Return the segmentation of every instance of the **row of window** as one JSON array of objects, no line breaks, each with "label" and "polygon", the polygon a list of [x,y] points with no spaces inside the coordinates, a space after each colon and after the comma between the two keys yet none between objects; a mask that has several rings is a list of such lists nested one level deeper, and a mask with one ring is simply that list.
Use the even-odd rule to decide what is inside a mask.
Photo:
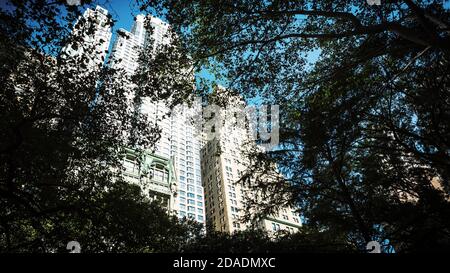
[{"label": "row of window", "polygon": [[190,205],[194,205],[197,204],[197,206],[202,207],[203,207],[203,202],[201,201],[196,201],[193,199],[187,199],[184,197],[180,197],[179,199],[180,203],[186,204],[186,203]]},{"label": "row of window", "polygon": [[[184,190],[187,189],[187,191],[192,192],[196,192],[200,194],[204,193],[203,192],[203,188],[199,186],[195,187],[194,186],[190,184],[186,185],[186,183],[182,182],[180,182],[180,189]],[[193,181],[192,182],[193,184]]]},{"label": "row of window", "polygon": [[[180,210],[185,211],[186,211],[186,208],[188,212],[196,212],[196,208],[193,206],[187,206],[184,204],[180,204]],[[203,209],[201,208],[197,208],[197,213],[199,214],[203,214]]]},{"label": "row of window", "polygon": [[197,215],[197,218],[196,215],[193,213],[187,213],[184,211],[180,211],[179,214],[180,217],[182,218],[186,217],[192,219],[196,219],[200,222],[203,222],[204,220],[204,216],[202,215]]},{"label": "row of window", "polygon": [[197,200],[203,200],[203,199],[202,195],[197,195],[199,194],[195,195],[194,193],[186,193],[186,191],[180,190],[179,189],[179,193],[181,197],[186,197],[194,199],[196,196],[197,198]]},{"label": "row of window", "polygon": [[[282,229],[279,224],[276,223],[272,223],[272,230],[276,232],[277,231],[281,230]],[[285,226],[283,229],[288,231],[292,233],[294,233],[296,229],[293,228],[288,226]]]}]

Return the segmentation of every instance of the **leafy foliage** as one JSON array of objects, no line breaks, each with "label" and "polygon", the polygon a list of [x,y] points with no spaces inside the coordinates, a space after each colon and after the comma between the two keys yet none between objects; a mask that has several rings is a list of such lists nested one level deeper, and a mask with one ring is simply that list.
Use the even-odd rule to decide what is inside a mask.
[{"label": "leafy foliage", "polygon": [[[172,44],[162,46],[156,55],[145,49],[140,58],[140,68],[134,76],[128,77],[122,71],[93,65],[89,58],[98,54],[95,46],[84,43],[83,37],[71,31],[81,24],[91,34],[90,22],[77,21],[83,6],[68,6],[65,1],[12,1],[12,7],[0,11],[0,114],[0,204],[0,250],[10,252],[41,252],[64,251],[65,243],[75,239],[81,242],[83,251],[92,252],[218,251],[222,249],[233,252],[304,251],[361,251],[370,239],[389,243],[398,252],[446,250],[450,244],[449,165],[449,90],[450,14],[441,1],[429,0],[418,3],[411,0],[389,1],[380,6],[370,6],[364,1],[293,1],[285,0],[263,1],[249,0],[217,1],[136,0],[142,12],[149,11],[164,16],[172,26]],[[203,234],[198,226],[189,222],[179,222],[146,199],[140,189],[121,180],[121,151],[124,146],[151,147],[158,138],[158,129],[135,110],[143,97],[169,100],[172,106],[189,101],[193,98],[192,86],[197,82],[197,94],[208,94],[212,79],[204,78],[194,81],[193,74],[208,69],[218,80],[226,82],[230,89],[248,99],[257,98],[261,103],[281,105],[280,146],[268,152],[250,151],[247,174],[260,174],[255,184],[254,175],[246,175],[241,181],[266,198],[264,203],[249,203],[246,211],[257,211],[256,217],[267,214],[286,204],[298,206],[307,222],[299,234],[280,236],[270,241],[267,234],[250,231],[229,235],[210,232]],[[266,179],[275,163],[287,179]],[[64,48],[68,44],[87,53],[75,56],[65,54]],[[130,87],[135,88],[134,108],[128,106]],[[310,60],[317,53],[317,60]]]},{"label": "leafy foliage", "polygon": [[[65,1],[10,1],[8,6],[2,4],[0,31],[1,84],[0,105],[1,119],[0,148],[0,252],[67,252],[65,245],[72,240],[78,240],[85,252],[140,252],[175,251],[185,239],[198,233],[198,227],[190,222],[182,223],[148,200],[139,187],[123,182],[121,172],[123,147],[151,147],[159,137],[158,128],[130,107],[128,99],[131,79],[120,70],[114,70],[92,59],[102,55],[96,44],[86,42],[86,36],[95,33],[95,18],[81,16],[84,6],[68,6]],[[114,24],[110,17],[106,24]],[[124,132],[139,132],[132,135]],[[86,5],[92,1],[84,1]]]},{"label": "leafy foliage", "polygon": [[[347,241],[361,249],[371,240],[388,241],[399,251],[423,251],[448,248],[450,235],[449,208],[449,119],[450,115],[449,93],[450,13],[441,1],[383,1],[381,6],[369,6],[366,1],[258,1],[250,0],[228,1],[158,1],[144,0],[140,2],[143,10],[155,9],[165,16],[185,42],[193,63],[199,71],[205,69],[216,72],[216,78],[227,83],[228,87],[248,99],[256,99],[262,103],[280,105],[281,114],[280,145],[269,153],[254,151],[249,154],[250,166],[242,182],[269,198],[263,203],[250,203],[247,211],[258,211],[264,216],[286,203],[299,206],[308,226],[316,230],[343,234]],[[267,172],[274,163],[287,178],[288,183],[269,183],[270,179],[259,179],[259,183],[252,183],[252,174]],[[284,191],[286,198],[279,199]]]}]

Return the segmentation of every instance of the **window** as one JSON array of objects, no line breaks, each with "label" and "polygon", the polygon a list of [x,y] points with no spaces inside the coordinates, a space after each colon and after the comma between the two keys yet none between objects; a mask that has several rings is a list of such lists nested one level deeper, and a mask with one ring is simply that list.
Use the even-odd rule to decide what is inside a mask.
[{"label": "window", "polygon": [[193,205],[195,204],[195,201],[192,199],[188,199],[188,204]]},{"label": "window", "polygon": [[204,218],[202,215],[198,215],[197,219],[202,222],[203,222]]},{"label": "window", "polygon": [[187,196],[189,198],[195,198],[195,194],[191,193],[188,193]]},{"label": "window", "polygon": [[272,223],[272,229],[273,231],[277,231],[280,230],[280,225],[275,223]]},{"label": "window", "polygon": [[239,211],[239,209],[235,207],[231,206],[231,211],[234,212],[238,213]]},{"label": "window", "polygon": [[124,168],[125,166],[126,171],[131,172],[133,172],[137,170],[136,165],[134,161],[126,159],[124,163]]},{"label": "window", "polygon": [[188,211],[191,212],[195,212],[195,208],[192,206],[188,206]]},{"label": "window", "polygon": [[169,178],[169,173],[167,169],[163,166],[158,164],[155,164],[150,167],[150,175],[153,180],[160,182],[168,182]]}]

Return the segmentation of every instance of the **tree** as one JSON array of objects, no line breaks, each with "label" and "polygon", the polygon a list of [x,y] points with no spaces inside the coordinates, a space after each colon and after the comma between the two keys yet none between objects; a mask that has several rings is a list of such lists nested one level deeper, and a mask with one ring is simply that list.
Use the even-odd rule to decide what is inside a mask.
[{"label": "tree", "polygon": [[249,229],[244,231],[238,231],[232,234],[218,232],[213,230],[209,230],[202,236],[196,237],[196,239],[189,242],[182,247],[181,251],[189,253],[284,253],[338,253],[336,252],[356,253],[358,249],[353,245],[348,243],[345,238],[340,234],[325,232],[320,232],[316,230],[305,227],[295,234],[290,234],[281,232],[269,235],[266,231]]},{"label": "tree", "polygon": [[[252,0],[230,1],[159,1],[143,0],[138,2],[143,10],[156,10],[165,16],[179,36],[197,70],[210,69],[218,79],[226,82],[228,86],[246,98],[256,98],[263,103],[280,105],[281,118],[280,145],[268,153],[251,152],[248,175],[267,170],[267,164],[276,164],[290,182],[288,187],[281,183],[270,185],[261,180],[253,188],[268,194],[276,190],[284,191],[293,205],[299,205],[310,226],[322,231],[334,231],[338,234],[346,234],[347,239],[363,249],[369,240],[389,241],[399,251],[416,251],[448,248],[450,235],[449,210],[449,172],[450,168],[449,147],[449,56],[450,50],[449,11],[441,1],[417,1],[403,0],[383,2],[381,6],[370,6],[364,1],[256,1]],[[254,209],[267,213],[276,209],[279,204],[275,199],[266,206],[255,205]],[[313,54],[319,54],[317,60],[310,61]]]},{"label": "tree", "polygon": [[[85,42],[82,38],[95,32],[95,18],[84,18],[80,17],[85,6],[70,6],[64,1],[11,1],[2,6],[0,13],[0,79],[0,111],[2,115],[0,122],[0,211],[0,252],[67,252],[66,245],[71,240],[79,241],[84,252],[139,252],[176,251],[185,240],[199,233],[197,225],[187,222],[182,223],[148,200],[140,188],[124,182],[121,173],[124,147],[151,147],[158,138],[158,129],[142,115],[133,112],[127,101],[130,79],[122,71],[103,66],[102,62],[93,63],[91,58],[100,55],[96,46]],[[69,44],[73,50],[82,50],[83,54],[68,54],[66,49]],[[140,132],[132,136],[123,132]],[[106,24],[114,24],[110,17]],[[92,1],[84,1],[87,6]]]}]

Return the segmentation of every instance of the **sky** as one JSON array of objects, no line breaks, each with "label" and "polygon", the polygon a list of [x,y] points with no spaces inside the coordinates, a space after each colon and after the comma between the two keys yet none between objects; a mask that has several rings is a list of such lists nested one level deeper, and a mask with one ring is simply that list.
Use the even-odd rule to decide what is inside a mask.
[{"label": "sky", "polygon": [[[99,0],[98,4],[107,10],[112,15],[113,19],[117,20],[113,27],[109,53],[110,53],[117,34],[116,31],[121,28],[130,31],[132,27],[134,20],[134,16],[140,13],[138,8],[134,1],[130,0]],[[308,57],[309,67],[318,59],[320,54],[320,50],[317,50],[310,53]],[[215,80],[215,78],[208,70],[204,70],[197,74],[197,76],[211,80]],[[443,0],[445,8],[450,9],[450,0]],[[253,101],[246,101],[251,104],[259,104],[259,98],[255,98]],[[226,82],[217,81],[220,85],[227,86]]]},{"label": "sky", "polygon": [[[130,30],[133,23],[133,15],[139,14],[139,10],[137,9],[136,5],[130,3],[134,1],[124,0],[98,0],[99,5],[105,8],[112,14],[114,19],[118,20],[113,30],[114,31],[120,28],[124,28],[125,29]],[[443,0],[445,8],[450,8],[450,0]]]},{"label": "sky", "polygon": [[[113,28],[113,36],[111,41],[113,42],[115,38],[116,32],[119,28],[123,28],[130,31],[133,24],[135,14],[136,15],[140,13],[136,5],[131,3],[135,1],[123,0],[99,0],[98,4],[109,11],[113,17],[113,19],[117,20]],[[445,8],[450,8],[450,0],[443,0]],[[312,57],[316,58],[318,54],[315,52]]]},{"label": "sky", "polygon": [[131,3],[134,1],[120,0],[98,0],[98,5],[108,10],[112,17],[116,21],[112,29],[112,35],[110,43],[109,53],[111,52],[113,44],[116,38],[117,32],[118,29],[122,28],[130,32],[134,21],[134,16],[139,14],[139,10]]},{"label": "sky", "polygon": [[[108,10],[108,11],[116,21],[112,29],[112,35],[110,44],[110,48],[109,52],[111,52],[113,44],[115,40],[117,34],[117,30],[122,28],[130,32],[133,25],[135,15],[141,14],[136,5],[131,3],[134,1],[120,0],[100,0],[97,4]],[[204,70],[197,74],[203,78],[210,80],[214,79],[214,76],[206,70]],[[219,82],[219,84],[226,85],[222,82]]]},{"label": "sky", "polygon": [[100,6],[108,10],[108,12],[112,15],[113,19],[117,20],[113,28],[113,33],[120,28],[123,28],[127,30],[131,30],[134,20],[135,15],[139,14],[139,11],[136,5],[131,3],[135,1],[119,0],[101,0],[97,2]]},{"label": "sky", "polygon": [[[110,48],[109,52],[111,52],[112,46],[116,38],[117,32],[118,29],[122,28],[129,31],[131,30],[134,20],[134,16],[140,13],[135,1],[131,0],[97,0],[97,4],[104,8],[108,10],[108,11],[116,21],[113,27],[112,32],[112,36],[110,44]],[[315,51],[310,54],[309,58],[309,62],[312,63],[319,57],[320,51]],[[207,71],[203,71],[197,75],[204,77],[208,79],[214,79],[213,75]],[[450,0],[443,0],[445,8],[450,9]],[[0,0],[0,7],[4,6],[3,0]],[[226,85],[226,83],[219,82],[219,84]]]}]

